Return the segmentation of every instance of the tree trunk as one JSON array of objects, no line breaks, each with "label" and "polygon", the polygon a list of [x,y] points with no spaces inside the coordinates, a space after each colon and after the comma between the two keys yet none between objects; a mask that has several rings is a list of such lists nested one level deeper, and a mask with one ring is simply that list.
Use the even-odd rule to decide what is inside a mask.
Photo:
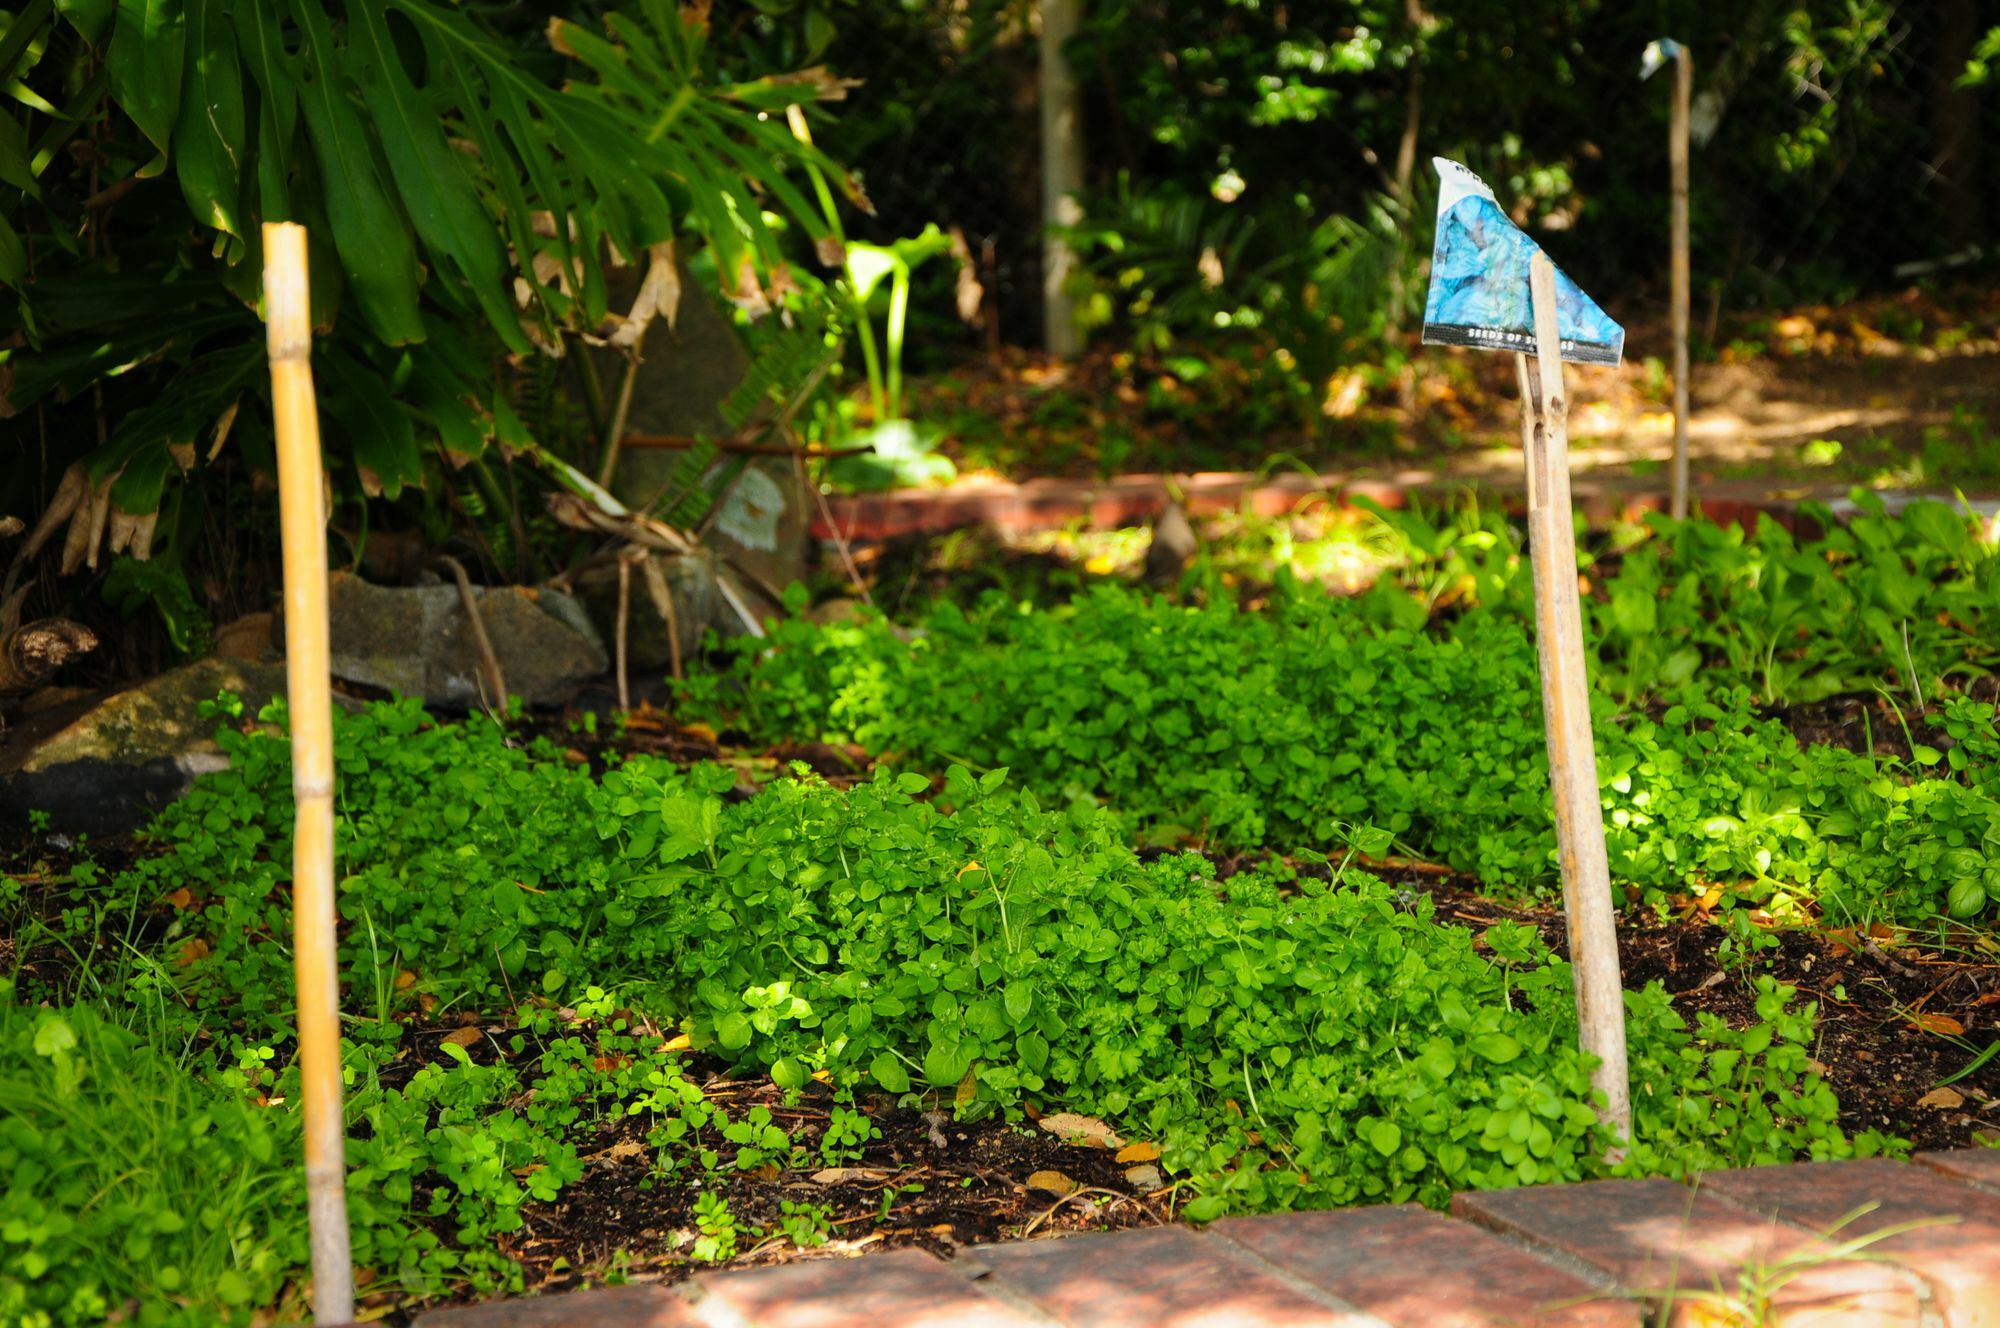
[{"label": "tree trunk", "polygon": [[[1398,146],[1393,180],[1394,200],[1400,213],[1398,250],[1390,278],[1388,315],[1385,332],[1391,347],[1400,343],[1403,326],[1410,255],[1408,240],[1416,224],[1412,212],[1416,152],[1421,122],[1423,61],[1423,16],[1418,0],[1406,0],[1406,18],[1409,25],[1411,53],[1407,68],[1404,127]],[[1408,375],[1404,375],[1403,388],[1408,390]]]},{"label": "tree trunk", "polygon": [[1075,196],[1083,189],[1085,165],[1077,80],[1062,49],[1080,25],[1082,0],[1043,0],[1040,9],[1040,128],[1042,169],[1044,335],[1047,352],[1061,358],[1073,358],[1082,346],[1066,284],[1076,259],[1067,242],[1056,235],[1056,227],[1072,226],[1081,220],[1081,207]]},{"label": "tree trunk", "polygon": [[1979,89],[1957,86],[1957,80],[1965,70],[1982,32],[1975,0],[1943,0],[1938,6],[1939,37],[1934,65],[1939,83],[1931,100],[1931,125],[1934,150],[1932,161],[1942,226],[1940,236],[1947,254],[1958,253],[1982,240],[1984,233],[1979,174]]}]

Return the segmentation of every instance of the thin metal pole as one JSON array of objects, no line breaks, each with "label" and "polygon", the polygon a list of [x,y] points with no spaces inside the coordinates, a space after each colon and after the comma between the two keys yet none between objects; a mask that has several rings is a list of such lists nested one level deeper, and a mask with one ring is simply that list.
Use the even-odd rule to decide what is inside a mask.
[{"label": "thin metal pole", "polygon": [[1526,355],[1516,355],[1522,396],[1523,438],[1527,459],[1528,519],[1548,755],[1581,1047],[1599,1060],[1591,1082],[1605,1099],[1600,1118],[1616,1138],[1607,1159],[1621,1160],[1631,1129],[1623,992],[1590,714],[1567,451],[1568,404],[1560,348],[1553,264],[1537,250],[1530,266],[1538,354],[1532,364]]},{"label": "thin metal pole", "polygon": [[1670,496],[1670,514],[1675,520],[1686,519],[1690,505],[1688,468],[1690,259],[1689,254],[1689,126],[1692,60],[1687,48],[1681,47],[1676,54],[1669,143],[1672,199],[1671,226],[1671,296],[1672,306],[1674,447]]},{"label": "thin metal pole", "polygon": [[288,706],[291,726],[295,820],[293,885],[295,980],[315,1322],[342,1325],[353,1320],[353,1287],[345,1183],[334,862],[333,768],[324,479],[312,374],[306,231],[295,223],[264,224],[265,287],[282,529]]}]

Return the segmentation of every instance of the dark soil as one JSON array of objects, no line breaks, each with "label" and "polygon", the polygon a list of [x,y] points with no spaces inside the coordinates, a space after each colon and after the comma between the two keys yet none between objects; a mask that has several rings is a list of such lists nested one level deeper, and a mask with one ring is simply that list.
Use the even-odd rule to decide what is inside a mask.
[{"label": "dark soil", "polygon": [[1945,729],[1907,704],[1899,708],[1889,698],[1879,694],[1837,696],[1823,701],[1771,708],[1769,714],[1783,722],[1800,743],[1842,747],[1850,751],[1902,761],[1910,760],[1913,743],[1929,746],[1942,753],[1954,744]]},{"label": "dark soil", "polygon": [[[686,1248],[695,1230],[695,1202],[705,1186],[721,1190],[743,1231],[732,1266],[752,1266],[803,1257],[845,1256],[867,1247],[919,1246],[941,1254],[1030,1233],[1101,1230],[1160,1224],[1171,1219],[1173,1198],[1167,1191],[1144,1193],[1125,1177],[1134,1164],[1117,1162],[1115,1151],[1068,1145],[1030,1123],[1011,1125],[998,1118],[954,1122],[948,1113],[900,1109],[884,1098],[859,1103],[882,1132],[858,1160],[763,1174],[726,1172],[711,1178],[654,1180],[643,1125],[630,1119],[606,1125],[585,1154],[592,1159],[582,1181],[565,1189],[560,1201],[524,1208],[525,1227],[505,1241],[505,1250],[522,1263],[527,1286],[557,1291],[613,1266],[649,1280],[676,1281],[709,1266],[689,1260]],[[716,1076],[705,1087],[711,1100],[726,1102],[734,1115],[760,1102],[811,1151],[825,1126],[829,1095],[823,1090],[791,1108],[769,1080],[735,1081]],[[752,1228],[778,1238],[785,1201],[827,1209],[827,1243],[803,1252],[782,1238],[759,1240]]]},{"label": "dark soil", "polygon": [[1850,1132],[1873,1128],[1909,1139],[1917,1149],[1968,1148],[2000,1133],[2000,1057],[1940,1090],[1940,1082],[1960,1072],[2000,1036],[1994,1013],[2000,1006],[2000,971],[1990,939],[1965,931],[1947,945],[1901,944],[1887,934],[1771,932],[1773,947],[1733,970],[1718,965],[1716,952],[1724,934],[1719,927],[1699,922],[1632,933],[1620,945],[1627,985],[1661,980],[1684,1012],[1708,1011],[1738,1026],[1754,1020],[1754,975],[1769,973],[1817,1001],[1819,1045],[1813,1055],[1841,1101],[1841,1125]]}]

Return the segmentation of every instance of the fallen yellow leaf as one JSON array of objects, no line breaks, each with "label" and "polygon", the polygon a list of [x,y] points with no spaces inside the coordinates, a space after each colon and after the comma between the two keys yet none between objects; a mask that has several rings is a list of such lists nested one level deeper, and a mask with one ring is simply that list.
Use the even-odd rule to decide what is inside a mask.
[{"label": "fallen yellow leaf", "polygon": [[443,1038],[441,1042],[451,1044],[468,1049],[479,1041],[482,1035],[480,1029],[475,1026],[457,1028]]},{"label": "fallen yellow leaf", "polygon": [[683,725],[683,732],[690,737],[711,743],[716,743],[718,736],[716,732],[710,725],[698,722]]},{"label": "fallen yellow leaf", "polygon": [[1116,1155],[1116,1160],[1121,1163],[1135,1163],[1156,1161],[1161,1155],[1161,1150],[1156,1143],[1142,1141],[1130,1144],[1119,1150]]},{"label": "fallen yellow leaf", "polygon": [[1026,1182],[1028,1188],[1058,1195],[1067,1195],[1079,1188],[1078,1182],[1064,1173],[1053,1170],[1042,1170],[1031,1173]]},{"label": "fallen yellow leaf", "polygon": [[1948,1110],[1962,1106],[1964,1102],[1963,1096],[1952,1088],[1940,1086],[1918,1099],[1916,1106]]}]

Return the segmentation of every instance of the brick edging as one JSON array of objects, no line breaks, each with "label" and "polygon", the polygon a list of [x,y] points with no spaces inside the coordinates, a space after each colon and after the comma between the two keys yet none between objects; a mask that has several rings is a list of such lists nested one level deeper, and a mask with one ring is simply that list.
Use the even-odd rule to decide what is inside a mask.
[{"label": "brick edging", "polygon": [[[1569,1328],[1638,1328],[1646,1305],[1736,1291],[1775,1267],[1786,1271],[1769,1287],[1778,1322],[1990,1328],[2000,1324],[2000,1149],[1921,1154],[1909,1162],[1876,1159],[1761,1167],[1711,1173],[1685,1185],[1659,1179],[1613,1180],[1460,1194],[1450,1217],[1407,1204],[1226,1219],[1203,1230],[1172,1226],[980,1247],[949,1263],[915,1248],[700,1275],[676,1287],[631,1286],[441,1310],[420,1316],[417,1328],[1091,1328],[1147,1328],[1199,1310],[1205,1322],[1292,1328],[1414,1328],[1445,1321],[1471,1328],[1529,1322]],[[1843,1257],[1830,1243],[1891,1231],[1861,1257]]]},{"label": "brick edging", "polygon": [[[1165,508],[1170,495],[1169,476],[1137,473],[1104,480],[1040,478],[1019,482],[983,479],[962,481],[940,488],[829,496],[827,510],[814,516],[809,528],[814,539],[842,538],[864,544],[907,536],[940,534],[971,526],[987,526],[1018,534],[1079,524],[1099,530],[1145,524]],[[1352,477],[1341,473],[1263,475],[1256,472],[1205,472],[1175,478],[1184,504],[1192,516],[1212,516],[1246,509],[1264,518],[1287,514],[1311,499],[1325,497],[1345,506],[1362,497],[1394,510],[1416,500],[1437,502],[1469,489],[1486,492],[1502,504],[1517,507],[1524,501],[1520,485],[1416,471],[1390,479]],[[1698,512],[1717,524],[1741,524],[1749,529],[1766,516],[1796,530],[1803,499],[1771,493],[1755,486],[1716,486],[1695,496]],[[1589,520],[1602,522],[1668,509],[1667,492],[1584,475],[1572,480],[1573,498]],[[1848,490],[1828,488],[1809,496],[1840,510]]]}]

